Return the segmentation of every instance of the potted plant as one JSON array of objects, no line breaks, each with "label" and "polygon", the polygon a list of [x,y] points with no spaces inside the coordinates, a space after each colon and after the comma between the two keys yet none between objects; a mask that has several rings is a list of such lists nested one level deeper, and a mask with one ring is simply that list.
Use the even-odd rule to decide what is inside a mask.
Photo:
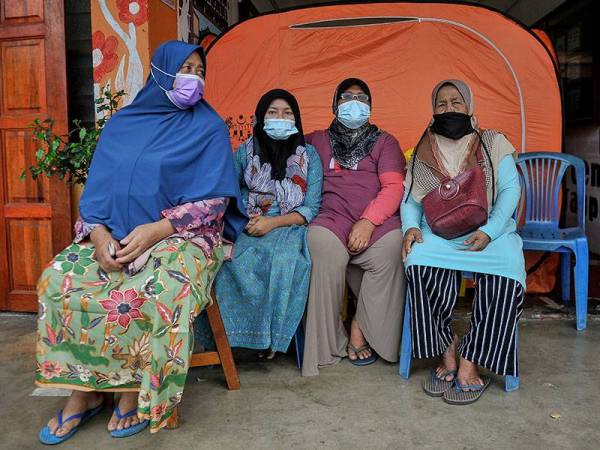
[{"label": "potted plant", "polygon": [[106,123],[117,110],[121,98],[125,95],[125,91],[112,92],[107,87],[95,101],[97,114],[101,117],[93,126],[84,126],[79,118],[72,121],[73,127],[67,135],[57,135],[54,131],[54,119],[50,118],[43,120],[37,119],[30,125],[33,129],[33,138],[37,145],[35,156],[35,164],[24,170],[20,178],[24,180],[28,172],[34,180],[43,175],[50,177],[57,177],[62,180],[66,179],[66,183],[71,187],[72,199],[72,210],[74,219],[78,215],[77,206],[84,185],[87,179],[89,169],[98,140]]}]

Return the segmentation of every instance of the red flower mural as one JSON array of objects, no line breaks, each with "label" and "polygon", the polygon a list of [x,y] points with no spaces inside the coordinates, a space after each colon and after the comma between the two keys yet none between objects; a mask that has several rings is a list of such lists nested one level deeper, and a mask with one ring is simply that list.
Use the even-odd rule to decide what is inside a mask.
[{"label": "red flower mural", "polygon": [[139,309],[147,300],[145,297],[140,297],[136,290],[132,288],[123,292],[116,290],[112,290],[109,295],[109,299],[100,300],[99,302],[104,309],[108,312],[107,318],[107,322],[116,322],[122,327],[127,329],[131,321],[137,319],[143,319],[143,316]]},{"label": "red flower mural", "polygon": [[140,26],[148,20],[148,0],[117,0],[117,5],[119,12],[119,20],[125,23],[132,23],[136,26]]},{"label": "red flower mural", "polygon": [[99,30],[93,33],[92,38],[92,43],[93,49],[92,53],[93,61],[93,77],[95,83],[99,83],[104,76],[114,70],[118,62],[118,57],[115,52],[118,45],[118,41],[116,37],[112,36],[105,37],[104,33]]}]

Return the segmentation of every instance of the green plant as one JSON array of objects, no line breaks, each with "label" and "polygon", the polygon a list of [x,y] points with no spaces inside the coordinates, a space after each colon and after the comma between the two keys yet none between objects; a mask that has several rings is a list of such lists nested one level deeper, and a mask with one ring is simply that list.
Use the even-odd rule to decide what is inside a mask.
[{"label": "green plant", "polygon": [[61,180],[66,178],[68,185],[85,184],[93,155],[99,138],[106,123],[118,108],[119,102],[125,91],[119,91],[113,94],[109,89],[105,89],[101,96],[95,100],[96,110],[102,117],[92,126],[83,126],[80,119],[72,120],[73,127],[67,135],[57,135],[54,131],[55,119],[49,118],[43,120],[37,119],[30,125],[33,130],[33,138],[37,145],[35,156],[36,163],[23,171],[20,178],[25,180],[28,170],[34,181],[39,175],[58,176]]}]

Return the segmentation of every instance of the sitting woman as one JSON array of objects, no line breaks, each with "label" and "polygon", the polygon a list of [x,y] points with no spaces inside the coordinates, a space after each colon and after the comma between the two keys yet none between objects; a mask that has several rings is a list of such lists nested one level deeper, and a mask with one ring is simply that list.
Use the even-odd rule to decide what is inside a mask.
[{"label": "sitting woman", "polygon": [[[396,139],[369,122],[372,100],[368,86],[363,81],[352,78],[342,82],[336,89],[333,100],[333,111],[336,117],[328,129],[314,132],[306,138],[319,151],[324,173],[323,198],[321,211],[309,228],[308,237],[309,250],[313,260],[305,332],[305,347],[302,372],[304,376],[317,375],[319,367],[334,364],[347,355],[353,364],[362,366],[373,363],[377,354],[387,361],[394,362],[398,360],[401,322],[404,300],[404,273],[399,252],[402,242],[398,210],[403,194],[405,159]],[[340,314],[347,280],[358,301],[349,340]]]},{"label": "sitting woman", "polygon": [[306,241],[306,226],[318,213],[321,199],[322,177],[321,163],[314,147],[305,144],[299,107],[295,97],[285,90],[276,89],[264,94],[256,108],[253,135],[237,151],[235,158],[242,195],[250,221],[234,245],[235,259],[224,264],[216,279],[216,293],[230,345],[255,349],[271,349],[268,358],[272,359],[276,352],[285,352],[303,316],[308,292],[311,263]]},{"label": "sitting woman", "polygon": [[[524,300],[525,273],[521,239],[516,232],[516,224],[512,217],[518,203],[520,192],[519,178],[515,162],[515,149],[501,133],[491,130],[479,130],[473,114],[473,99],[471,90],[463,81],[447,80],[438,84],[432,92],[434,118],[416,148],[406,179],[407,195],[401,209],[404,234],[403,256],[405,260],[410,297],[413,356],[417,358],[441,357],[440,363],[425,381],[423,387],[426,393],[433,396],[443,396],[446,402],[454,404],[472,403],[478,399],[490,382],[490,378],[479,374],[478,365],[501,375],[518,375],[516,331]],[[450,324],[461,281],[461,271],[474,272],[476,289],[470,328],[460,343]],[[457,350],[461,358],[457,367],[456,359]]]},{"label": "sitting woman", "polygon": [[80,206],[81,216],[77,223],[75,241],[52,261],[44,271],[38,284],[39,310],[36,384],[41,386],[71,389],[72,393],[66,405],[41,431],[39,437],[43,444],[56,444],[68,439],[87,421],[102,409],[102,392],[118,392],[122,394],[107,427],[113,437],[131,436],[149,425],[152,434],[162,428],[181,399],[193,343],[192,320],[210,301],[211,285],[223,260],[222,238],[235,239],[247,222],[241,203],[227,127],[211,107],[202,99],[206,61],[201,47],[171,40],[158,48],[152,60],[151,75],[132,103],[119,111],[107,124],[98,143]]}]

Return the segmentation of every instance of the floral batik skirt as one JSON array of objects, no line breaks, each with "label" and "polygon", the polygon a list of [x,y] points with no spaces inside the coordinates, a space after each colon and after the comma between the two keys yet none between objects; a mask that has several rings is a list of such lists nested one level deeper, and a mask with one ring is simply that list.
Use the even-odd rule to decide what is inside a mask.
[{"label": "floral batik skirt", "polygon": [[138,415],[140,419],[150,419],[150,432],[156,432],[164,425],[181,399],[193,346],[193,320],[210,301],[210,291],[213,280],[223,261],[223,248],[216,246],[210,258],[197,246],[181,238],[171,237],[154,246],[146,265],[134,275],[129,275],[124,271],[106,273],[92,257],[95,247],[89,242],[71,245],[57,256],[44,271],[38,284],[39,306],[36,384],[43,386],[88,391],[124,392],[139,391]]}]

